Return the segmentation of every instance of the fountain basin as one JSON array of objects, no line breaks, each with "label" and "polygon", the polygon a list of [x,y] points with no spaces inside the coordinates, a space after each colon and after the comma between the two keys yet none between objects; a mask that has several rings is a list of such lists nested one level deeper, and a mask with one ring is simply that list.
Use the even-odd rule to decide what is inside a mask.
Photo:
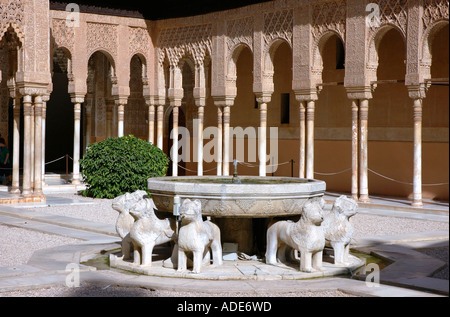
[{"label": "fountain basin", "polygon": [[301,214],[303,204],[310,198],[323,196],[326,188],[326,183],[319,180],[282,177],[272,177],[240,176],[241,184],[233,184],[231,176],[184,176],[180,177],[164,177],[148,179],[148,188],[154,202],[159,211],[168,212],[173,212],[173,197],[177,195],[182,198],[199,199],[202,204],[202,214],[205,216],[233,218],[269,218],[281,216],[292,216]]}]

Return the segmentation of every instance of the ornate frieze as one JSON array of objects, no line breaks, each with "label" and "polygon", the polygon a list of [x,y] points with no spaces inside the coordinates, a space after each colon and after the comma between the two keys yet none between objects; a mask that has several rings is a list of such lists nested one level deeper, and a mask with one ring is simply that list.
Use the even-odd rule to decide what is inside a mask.
[{"label": "ornate frieze", "polygon": [[317,42],[325,32],[329,31],[333,31],[340,35],[345,42],[346,13],[346,0],[340,0],[338,1],[329,1],[320,3],[316,3],[312,5],[312,34],[315,42]]},{"label": "ornate frieze", "polygon": [[424,0],[423,5],[423,18],[422,16],[423,24],[423,29],[425,30],[436,21],[443,19],[449,20],[449,0]]},{"label": "ornate frieze", "polygon": [[235,47],[239,44],[246,44],[253,51],[253,17],[243,17],[245,18],[234,19],[227,21],[227,43],[228,53],[230,53],[233,49]]},{"label": "ornate frieze", "polygon": [[98,23],[87,22],[87,45],[88,55],[90,55],[97,50],[103,50],[109,53],[113,58],[117,58],[118,36],[118,25]]},{"label": "ornate frieze", "polygon": [[18,35],[22,43],[24,38],[24,5],[23,0],[0,0],[0,39],[10,26],[12,26]]},{"label": "ornate frieze", "polygon": [[293,21],[293,9],[282,10],[273,12],[269,12],[264,14],[264,41],[266,46],[270,45],[274,39],[285,39],[292,47]]},{"label": "ornate frieze", "polygon": [[147,56],[148,53],[150,49],[150,39],[149,30],[143,28],[135,27],[129,27],[129,49],[130,57],[138,53],[143,54],[141,55]]},{"label": "ornate frieze", "polygon": [[407,22],[408,15],[407,10],[407,0],[375,0],[371,2],[378,5],[378,12],[375,13],[379,15],[379,23],[371,23],[370,28],[372,33],[376,31],[381,25],[389,24],[397,26],[401,31],[406,38]]},{"label": "ornate frieze", "polygon": [[53,49],[56,49],[58,47],[66,47],[69,51],[73,52],[74,45],[75,39],[75,27],[68,27],[66,20],[60,19],[52,19],[51,31],[52,39],[54,40],[52,44],[54,45]]},{"label": "ornate frieze", "polygon": [[203,24],[199,25],[194,25],[175,28],[162,29],[159,36],[158,46],[160,50],[159,59],[160,64],[162,64],[166,55],[167,55],[171,65],[177,65],[181,58],[186,54],[191,55],[197,65],[202,64],[205,57],[208,53],[210,56],[212,37],[211,31],[212,27],[211,24]]}]

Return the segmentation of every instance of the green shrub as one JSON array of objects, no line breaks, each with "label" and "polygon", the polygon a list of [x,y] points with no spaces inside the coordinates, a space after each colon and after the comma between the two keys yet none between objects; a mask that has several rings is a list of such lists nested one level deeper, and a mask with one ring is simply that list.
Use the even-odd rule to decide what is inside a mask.
[{"label": "green shrub", "polygon": [[165,175],[168,167],[169,161],[167,155],[158,148],[150,143],[130,135],[129,137],[113,138],[109,138],[103,141],[89,145],[88,149],[80,162],[81,171],[86,188],[83,192],[84,196],[99,198],[114,198],[127,192],[133,192],[137,190],[147,190],[147,179],[151,177],[160,177]]}]

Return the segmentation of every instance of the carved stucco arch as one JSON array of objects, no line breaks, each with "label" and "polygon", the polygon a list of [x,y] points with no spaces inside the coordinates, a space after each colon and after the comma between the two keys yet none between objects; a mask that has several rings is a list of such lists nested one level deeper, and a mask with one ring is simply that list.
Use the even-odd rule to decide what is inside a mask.
[{"label": "carved stucco arch", "polygon": [[425,78],[431,78],[432,52],[433,48],[432,47],[433,38],[440,30],[449,25],[449,19],[441,19],[436,21],[427,28],[424,32],[422,38],[422,42],[420,53],[420,64]]},{"label": "carved stucco arch", "polygon": [[69,48],[68,48],[64,46],[53,46],[50,53],[52,58],[52,60],[50,64],[51,72],[53,72],[53,59],[58,50],[59,50],[62,52],[63,52],[65,58],[67,58],[68,65],[67,66],[67,74],[70,75],[72,74],[72,57],[73,55]]},{"label": "carved stucco arch", "polygon": [[272,40],[266,47],[264,55],[264,73],[267,75],[272,75],[273,77],[274,69],[274,60],[275,54],[277,50],[281,44],[286,43],[289,47],[291,50],[291,54],[292,52],[292,46],[290,42],[285,39],[277,37]]},{"label": "carved stucco arch", "polygon": [[99,49],[95,50],[87,56],[87,57],[86,61],[89,62],[93,55],[98,52],[103,54],[107,58],[109,62],[111,67],[110,72],[111,70],[111,76],[116,76],[116,64],[112,54],[106,50],[102,49]]},{"label": "carved stucco arch", "polygon": [[318,78],[322,79],[323,63],[323,52],[325,45],[329,39],[336,35],[343,45],[345,51],[345,41],[340,33],[334,30],[330,29],[322,33],[313,44],[312,69],[313,74],[315,74]]},{"label": "carved stucco arch", "polygon": [[232,48],[231,52],[228,57],[227,66],[227,81],[234,82],[234,84],[236,84],[237,74],[237,62],[240,56],[242,51],[248,48],[252,55],[253,57],[253,53],[252,49],[245,43],[241,42],[239,43],[238,43]]},{"label": "carved stucco arch", "polygon": [[406,59],[406,46],[407,48],[406,38],[402,30],[395,24],[385,23],[369,36],[368,45],[368,50],[366,56],[367,60],[366,61],[366,67],[369,71],[368,76],[371,81],[377,81],[377,71],[379,63],[378,64],[379,59],[378,52],[380,43],[382,39],[383,39],[387,32],[394,29],[400,34],[403,40],[404,44],[405,51],[404,49],[405,61]]}]

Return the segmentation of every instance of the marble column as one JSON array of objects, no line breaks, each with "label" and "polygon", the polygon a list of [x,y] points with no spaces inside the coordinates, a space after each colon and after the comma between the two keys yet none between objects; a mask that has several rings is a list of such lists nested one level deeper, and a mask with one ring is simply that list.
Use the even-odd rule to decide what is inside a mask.
[{"label": "marble column", "polygon": [[49,100],[50,96],[49,95],[45,95],[43,96],[42,97],[42,142],[42,163],[41,161],[42,169],[42,183],[43,187],[46,184],[45,179],[45,162],[46,134],[46,117],[47,103]]},{"label": "marble column", "polygon": [[43,196],[42,187],[42,102],[43,104],[42,97],[38,95],[34,99],[34,131],[35,129],[34,138],[35,138],[34,143],[34,191],[33,196],[36,197]]},{"label": "marble column", "polygon": [[72,98],[72,102],[74,103],[74,129],[73,152],[73,169],[72,184],[76,185],[80,184],[80,168],[79,164],[80,156],[80,150],[81,124],[80,126],[81,120],[81,103],[85,101],[81,98]]},{"label": "marble column", "polygon": [[360,163],[359,170],[360,174],[359,177],[360,181],[359,192],[360,194],[359,201],[364,202],[370,202],[368,190],[368,123],[369,99],[360,99],[360,106],[359,124],[360,134]]},{"label": "marble column", "polygon": [[11,193],[16,194],[20,193],[20,133],[20,122],[21,116],[20,118],[21,105],[20,98],[16,95],[14,99],[13,112],[14,117],[13,126],[13,158],[12,181],[12,186]]},{"label": "marble column", "polygon": [[223,176],[229,176],[229,165],[230,161],[231,161],[229,156],[230,154],[230,106],[224,106],[223,109],[223,165],[222,163],[223,168],[222,173],[223,171]]},{"label": "marble column", "polygon": [[156,135],[157,141],[157,147],[162,150],[163,150],[163,133],[164,113],[164,105],[158,105],[157,108],[157,137]]},{"label": "marble column", "polygon": [[305,105],[305,101],[300,101],[299,108],[299,178],[305,178],[305,148],[306,144],[305,139],[306,135],[305,130],[305,113],[306,109]]},{"label": "marble column", "polygon": [[23,97],[24,119],[24,144],[23,167],[23,179],[22,192],[23,196],[32,196],[31,177],[31,136],[32,138],[31,129],[31,122],[33,115],[32,97],[30,95],[26,95]]},{"label": "marble column", "polygon": [[358,156],[359,158],[358,151],[358,147],[359,143],[358,139],[359,135],[358,130],[359,126],[358,125],[358,100],[353,99],[351,108],[352,114],[352,169],[351,190],[352,198],[357,201],[358,199]]},{"label": "marble column", "polygon": [[310,179],[314,179],[314,125],[315,105],[315,101],[310,100],[307,101],[306,116],[306,178]]},{"label": "marble column", "polygon": [[85,135],[85,148],[87,148],[90,143],[90,139],[92,126],[92,120],[91,122],[92,114],[92,97],[88,97],[86,98],[85,109],[86,122]]},{"label": "marble column", "polygon": [[223,146],[223,110],[221,106],[217,106],[217,155],[216,159],[217,165],[217,176],[222,176],[222,158],[223,152],[222,154]]},{"label": "marble column", "polygon": [[172,129],[171,133],[172,141],[171,155],[172,165],[172,176],[178,176],[178,128],[179,112],[179,108],[178,106],[174,106],[172,111],[173,121]]},{"label": "marble column", "polygon": [[150,144],[155,144],[155,137],[154,133],[155,127],[155,107],[153,104],[149,104],[148,107],[148,142],[152,143]]},{"label": "marble column", "polygon": [[198,109],[198,129],[197,134],[198,138],[197,143],[197,175],[199,176],[203,176],[203,136],[204,116],[204,106],[198,106],[197,111]]},{"label": "marble column", "polygon": [[118,136],[119,138],[124,136],[124,118],[125,104],[121,103],[120,103],[118,104],[117,105],[117,130]]},{"label": "marble column", "polygon": [[259,176],[266,176],[266,167],[267,145],[267,103],[262,101],[259,105],[260,123],[259,127],[258,140],[258,147],[259,167]]},{"label": "marble column", "polygon": [[412,206],[417,207],[423,207],[422,196],[422,99],[416,98],[414,101],[414,149],[413,172],[413,199]]}]

